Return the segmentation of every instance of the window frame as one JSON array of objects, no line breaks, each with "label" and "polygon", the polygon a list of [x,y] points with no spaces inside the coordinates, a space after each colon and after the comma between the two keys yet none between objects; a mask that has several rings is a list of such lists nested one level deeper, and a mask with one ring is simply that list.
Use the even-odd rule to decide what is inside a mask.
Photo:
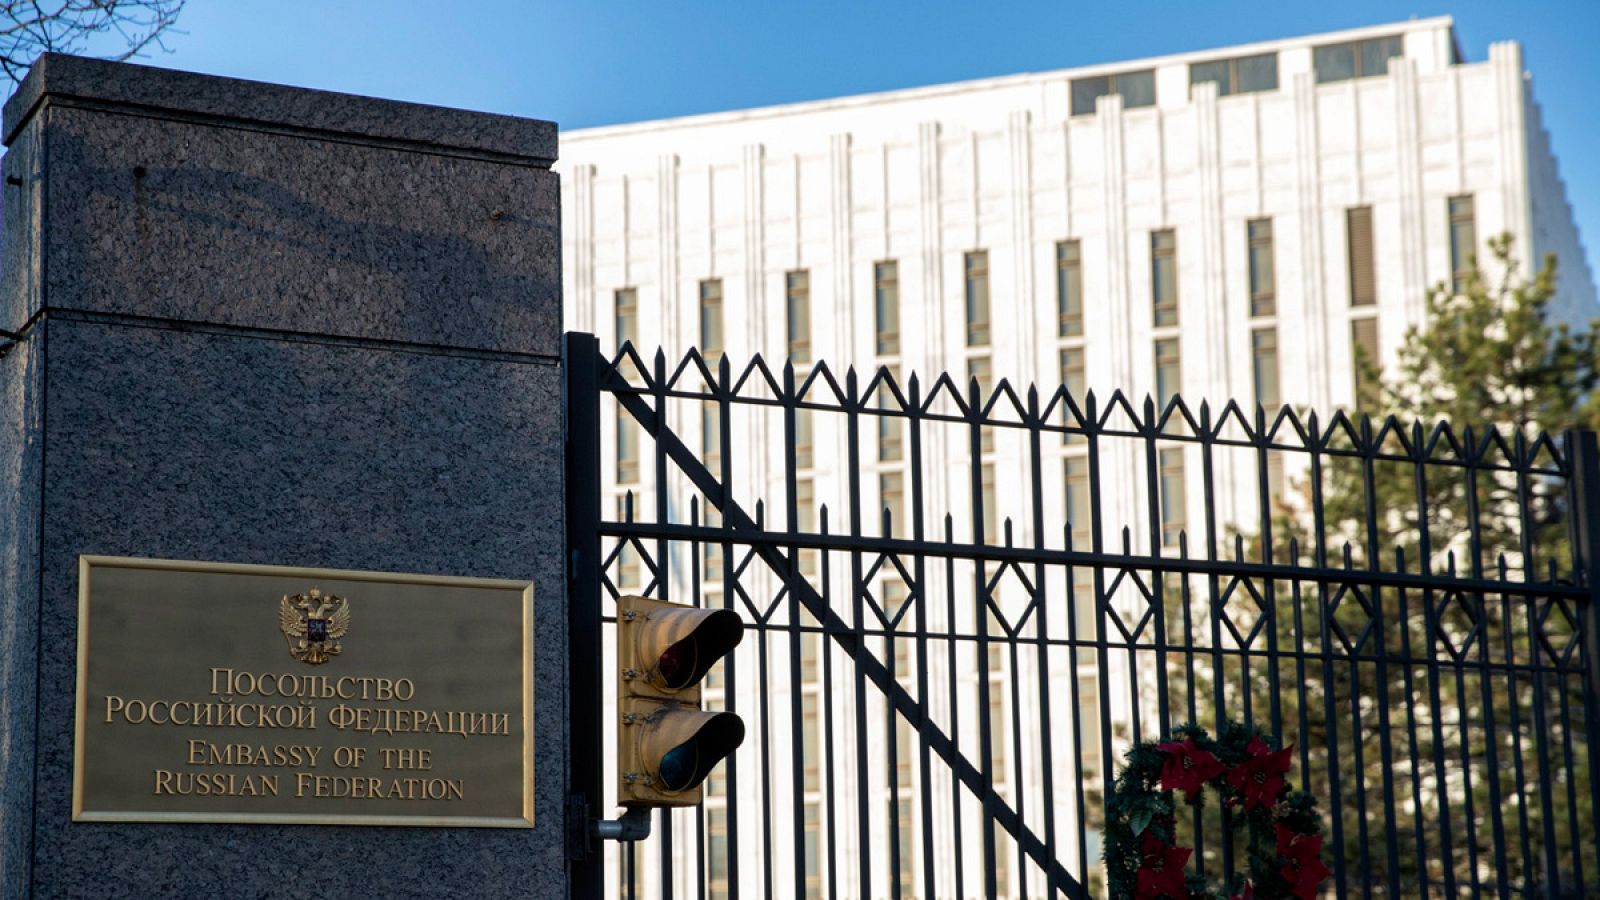
[{"label": "window frame", "polygon": [[1057,334],[1058,338],[1084,338],[1084,303],[1081,240],[1074,238],[1056,242]]},{"label": "window frame", "polygon": [[[1276,280],[1275,235],[1272,217],[1258,217],[1246,221],[1247,239],[1246,271],[1248,283],[1249,305],[1249,315],[1253,318],[1276,316]],[[1256,252],[1263,249],[1267,260],[1265,286],[1258,282],[1258,268],[1256,264]]]},{"label": "window frame", "polygon": [[785,272],[785,318],[786,352],[788,360],[798,367],[812,362],[811,349],[811,301],[808,269],[796,269]]},{"label": "window frame", "polygon": [[[1070,115],[1074,117],[1096,114],[1097,110],[1097,102],[1100,97],[1114,95],[1123,97],[1124,109],[1150,108],[1158,105],[1158,98],[1156,87],[1155,68],[1129,70],[1101,75],[1072,79],[1068,86]],[[1117,87],[1119,78],[1128,78],[1135,76],[1148,76],[1150,80],[1150,102],[1129,103],[1127,97]],[[1077,84],[1105,79],[1106,90],[1091,97],[1087,109],[1081,109],[1078,102]]]},{"label": "window frame", "polygon": [[[1176,229],[1172,228],[1155,229],[1150,232],[1150,260],[1152,323],[1155,328],[1177,327],[1179,323],[1179,304],[1178,265],[1176,246]],[[1164,262],[1171,267],[1171,298],[1164,298],[1161,293],[1160,266]],[[1164,236],[1170,244],[1164,247],[1158,245]]]}]

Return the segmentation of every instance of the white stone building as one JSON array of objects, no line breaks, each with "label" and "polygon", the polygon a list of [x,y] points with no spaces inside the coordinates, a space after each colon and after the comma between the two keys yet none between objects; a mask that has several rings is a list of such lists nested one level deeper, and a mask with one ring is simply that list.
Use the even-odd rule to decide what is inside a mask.
[{"label": "white stone building", "polygon": [[[1446,17],[1229,48],[791,105],[566,132],[561,146],[566,322],[611,348],[624,337],[673,358],[709,342],[738,365],[756,353],[777,360],[794,350],[831,365],[955,374],[1134,395],[1338,407],[1356,391],[1355,347],[1391,361],[1407,327],[1422,320],[1427,286],[1453,278],[1490,236],[1509,231],[1525,262],[1554,251],[1562,262],[1556,315],[1580,323],[1600,314],[1594,285],[1517,43],[1492,44],[1487,61],[1464,62]],[[1107,461],[1102,518],[1144,539],[1142,459],[1133,450]],[[1161,457],[1161,491],[1188,503],[1163,502],[1163,538],[1201,519],[1196,461],[1179,449]],[[1255,521],[1254,473],[1229,463],[1219,469],[1218,522]],[[782,473],[760,424],[734,438],[750,451],[751,491],[770,493]],[[838,435],[819,425],[810,487],[819,500],[843,496],[830,460],[843,450]],[[1024,486],[1002,439],[983,479],[1004,515]],[[945,481],[928,485],[929,514],[963,516],[967,497],[964,455]],[[1069,518],[1076,448],[1066,444],[1040,486]],[[652,490],[650,465],[632,466],[607,425],[624,472],[608,472],[608,491]],[[836,853],[872,852],[884,835],[861,836],[843,822]],[[897,466],[873,461],[882,502],[893,506]],[[769,861],[753,857],[741,872],[795,864],[785,841]],[[691,442],[702,426],[686,414],[680,432]],[[1061,828],[1077,828],[1076,810],[1060,807]],[[1032,892],[1015,881],[1000,894]]]}]

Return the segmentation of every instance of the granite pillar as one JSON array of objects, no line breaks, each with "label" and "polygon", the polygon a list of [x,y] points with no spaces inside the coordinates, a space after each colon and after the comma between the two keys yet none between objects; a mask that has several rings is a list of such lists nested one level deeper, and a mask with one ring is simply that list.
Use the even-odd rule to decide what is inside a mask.
[{"label": "granite pillar", "polygon": [[[4,111],[4,213],[0,328],[17,335],[0,358],[0,897],[552,897],[565,895],[566,604],[560,559],[563,533],[560,391],[560,248],[554,124],[51,55],[40,60]],[[532,580],[535,585],[534,829],[74,823],[71,818],[79,554],[222,561]]]}]

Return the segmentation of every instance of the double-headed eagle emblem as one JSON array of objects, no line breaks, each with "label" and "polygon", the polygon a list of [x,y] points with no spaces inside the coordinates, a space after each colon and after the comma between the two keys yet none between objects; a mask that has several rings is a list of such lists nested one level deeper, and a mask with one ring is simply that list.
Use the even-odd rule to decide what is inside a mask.
[{"label": "double-headed eagle emblem", "polygon": [[283,596],[280,603],[280,626],[292,658],[310,665],[321,665],[342,651],[339,639],[346,635],[351,621],[351,607],[347,599],[325,594],[314,587],[307,593]]}]

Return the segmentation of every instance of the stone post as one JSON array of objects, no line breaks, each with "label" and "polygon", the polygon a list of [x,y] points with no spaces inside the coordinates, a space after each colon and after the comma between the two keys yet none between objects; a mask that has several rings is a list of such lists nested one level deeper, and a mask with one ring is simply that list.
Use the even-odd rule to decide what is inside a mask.
[{"label": "stone post", "polygon": [[[562,328],[556,130],[554,124],[47,54],[4,108],[4,215],[0,330],[0,500],[0,897],[556,897],[565,895],[566,601],[560,560],[564,526],[559,351]],[[79,556],[85,554],[491,577],[534,582],[534,827],[530,829],[72,822]],[[148,654],[187,653],[182,632]]]}]

